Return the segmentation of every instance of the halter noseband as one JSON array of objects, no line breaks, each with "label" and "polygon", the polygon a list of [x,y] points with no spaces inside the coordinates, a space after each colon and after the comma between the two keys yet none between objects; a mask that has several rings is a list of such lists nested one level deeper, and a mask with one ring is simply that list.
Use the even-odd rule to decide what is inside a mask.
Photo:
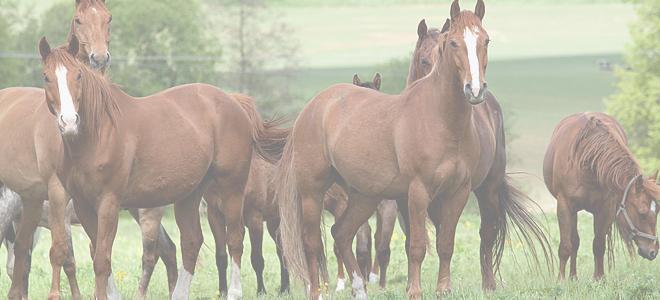
[{"label": "halter noseband", "polygon": [[648,239],[654,242],[658,242],[658,237],[653,235],[648,234],[640,231],[637,228],[632,222],[625,208],[627,197],[630,189],[632,185],[636,180],[642,176],[641,174],[634,177],[627,185],[624,191],[623,197],[621,202],[619,205],[616,215],[617,216],[622,213],[630,230],[632,238],[636,238],[636,237]]}]

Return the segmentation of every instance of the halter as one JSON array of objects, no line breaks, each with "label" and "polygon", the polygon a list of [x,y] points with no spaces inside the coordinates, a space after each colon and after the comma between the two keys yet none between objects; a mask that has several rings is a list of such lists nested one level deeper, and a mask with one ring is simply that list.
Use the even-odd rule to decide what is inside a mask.
[{"label": "halter", "polygon": [[624,191],[623,197],[621,202],[619,206],[616,214],[617,218],[619,214],[622,213],[631,232],[632,239],[637,237],[644,238],[650,240],[654,242],[658,242],[658,237],[653,235],[648,234],[640,231],[637,228],[632,222],[625,208],[627,197],[630,189],[632,185],[636,180],[642,176],[641,174],[634,177],[627,185]]}]

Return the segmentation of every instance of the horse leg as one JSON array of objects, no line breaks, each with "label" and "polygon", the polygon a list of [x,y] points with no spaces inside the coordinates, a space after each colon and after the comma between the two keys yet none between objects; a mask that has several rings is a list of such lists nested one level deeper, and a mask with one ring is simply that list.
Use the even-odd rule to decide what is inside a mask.
[{"label": "horse leg", "polygon": [[166,231],[161,222],[165,210],[164,206],[159,208],[151,209],[149,210],[158,216],[159,229],[158,242],[159,255],[166,268],[168,283],[169,295],[171,296],[175,287],[178,277],[178,271],[176,251],[176,246]]},{"label": "horse leg", "polygon": [[371,232],[371,228],[368,222],[363,223],[359,228],[357,232],[356,252],[359,269],[364,279],[367,280],[371,269],[371,249],[372,245]]},{"label": "horse leg", "polygon": [[70,243],[71,237],[70,228],[70,224],[67,220],[67,206],[69,202],[69,197],[57,177],[53,176],[50,180],[48,186],[48,197],[49,201],[48,210],[48,222],[51,232],[52,240],[50,252],[50,260],[52,268],[52,274],[51,289],[47,299],[60,299],[60,281],[61,269],[69,260],[67,268],[65,270],[71,286],[72,298],[79,300],[80,296],[75,273],[75,261],[73,258],[73,250],[69,246],[73,243]]},{"label": "horse leg", "polygon": [[574,223],[573,216],[574,212],[569,208],[568,199],[558,194],[557,199],[557,214],[560,232],[560,242],[558,252],[560,262],[559,269],[559,280],[562,281],[565,279],[566,263],[571,256],[573,251],[572,238],[572,233],[577,224]]},{"label": "horse leg", "polygon": [[243,189],[239,189],[228,187],[223,187],[223,200],[222,210],[227,222],[227,243],[229,255],[232,263],[231,276],[230,284],[228,294],[228,300],[237,299],[242,299],[241,275],[240,271],[241,263],[241,259],[243,251],[243,242],[245,230],[243,222],[242,210],[243,194]]},{"label": "horse leg", "polygon": [[[218,277],[219,283],[218,287],[221,297],[227,296],[227,270],[228,262],[226,248],[226,223],[219,208],[213,203],[208,203],[207,212],[208,222],[214,238],[215,244],[215,253],[216,265],[218,272]],[[209,199],[208,195],[205,193],[205,199]]]},{"label": "horse leg", "polygon": [[175,220],[179,229],[181,238],[180,240],[182,255],[182,262],[183,266],[179,269],[179,273],[176,285],[172,293],[172,299],[188,299],[190,288],[192,282],[199,251],[203,242],[203,237],[200,224],[199,207],[203,189],[200,188],[192,193],[189,197],[174,203]]},{"label": "horse leg", "polygon": [[266,294],[266,292],[263,280],[264,263],[264,259],[262,251],[263,237],[263,217],[259,214],[255,212],[246,214],[246,222],[248,227],[251,247],[251,260],[252,266],[256,274],[257,284],[257,294],[261,295]]},{"label": "horse leg", "polygon": [[111,279],[112,271],[111,265],[112,249],[113,243],[117,233],[119,206],[119,201],[114,194],[108,194],[99,199],[97,211],[102,213],[98,218],[98,223],[93,265],[95,274],[96,292],[95,292],[97,299],[120,299],[119,293]]},{"label": "horse leg", "polygon": [[323,244],[321,238],[321,229],[320,229],[322,213],[322,193],[306,193],[301,190],[301,203],[303,210],[303,242],[307,263],[310,282],[308,287],[309,299],[320,299],[321,291],[319,276],[319,265],[321,256],[323,252]]},{"label": "horse leg", "polygon": [[397,206],[395,201],[391,200],[386,200],[381,203],[378,211],[378,215],[381,220],[379,227],[380,231],[379,240],[376,244],[377,261],[380,268],[380,280],[379,284],[381,288],[385,289],[387,280],[387,269],[389,264],[391,251],[390,248],[391,238],[392,238],[397,216]]},{"label": "horse leg", "polygon": [[138,292],[138,298],[143,299],[146,297],[148,286],[156,264],[159,258],[158,253],[158,242],[160,227],[160,219],[158,215],[154,215],[149,209],[130,209],[129,212],[139,226],[142,234],[142,244],[143,248],[142,259],[142,275],[139,281]]},{"label": "horse leg", "polygon": [[23,210],[14,247],[14,268],[11,285],[8,296],[9,299],[27,299],[27,280],[28,266],[27,255],[30,254],[33,244],[33,236],[37,226],[41,218],[41,213],[43,200],[28,199],[23,196]]},{"label": "horse leg", "polygon": [[[453,195],[436,200],[430,207],[432,219],[436,225],[436,247],[439,259],[439,270],[437,282],[436,293],[440,295],[451,292],[451,277],[450,268],[451,260],[453,255],[456,227],[463,210],[467,202],[470,190],[468,183],[465,186],[461,187],[453,193]],[[437,227],[438,223],[440,226],[439,231]]]},{"label": "horse leg", "polygon": [[572,227],[571,237],[572,243],[571,259],[570,260],[571,264],[570,269],[570,276],[572,280],[577,280],[576,262],[577,258],[577,254],[580,244],[580,240],[577,229],[577,212],[575,212],[571,215],[572,223],[576,225]]},{"label": "horse leg", "polygon": [[351,193],[349,197],[349,205],[344,215],[341,217],[333,234],[346,268],[347,273],[351,276],[352,287],[354,297],[358,299],[367,299],[366,288],[366,282],[357,260],[352,250],[352,242],[358,230],[369,218],[375,211],[379,201],[356,193]]},{"label": "horse leg", "polygon": [[289,288],[289,276],[288,271],[286,267],[282,253],[282,248],[281,241],[277,232],[279,224],[279,219],[273,220],[271,219],[267,221],[267,228],[271,237],[276,245],[276,250],[280,264],[281,277],[280,294],[288,292]]},{"label": "horse leg", "polygon": [[[341,253],[335,240],[333,243],[333,251],[335,255],[337,263],[337,282],[335,291],[338,292],[345,290],[345,279],[344,262],[341,257]],[[335,212],[333,215],[335,214],[335,224],[337,224],[339,219],[342,216]]]},{"label": "horse leg", "polygon": [[409,234],[407,246],[408,250],[408,274],[407,293],[409,299],[421,299],[422,295],[421,284],[421,265],[426,253],[427,237],[425,224],[428,211],[427,210],[431,200],[425,186],[419,178],[415,178],[409,185],[408,198],[408,211],[409,215],[408,224]]},{"label": "horse leg", "polygon": [[594,280],[601,280],[604,274],[604,257],[606,249],[606,243],[607,235],[610,234],[611,228],[612,220],[614,220],[614,216],[609,215],[606,213],[601,211],[601,212],[594,214],[594,237],[592,249],[594,257],[595,269],[593,276]]},{"label": "horse leg", "polygon": [[[487,181],[476,189],[475,194],[478,200],[480,215],[481,219],[480,232],[479,230],[481,240],[480,251],[480,255],[482,282],[482,289],[485,291],[493,291],[497,288],[494,273],[493,251],[498,237],[498,232],[500,217],[502,214],[497,191],[498,184],[490,184],[490,181]],[[494,251],[500,251],[498,249]]]},{"label": "horse leg", "polygon": [[76,272],[76,266],[71,230],[71,219],[70,212],[68,209],[65,217],[66,231],[66,240],[68,249],[66,258],[63,265],[64,271],[68,279],[72,295],[72,299],[82,299],[77,281]]},{"label": "horse leg", "polygon": [[[382,232],[383,228],[381,210],[381,206],[379,205],[376,215],[376,230],[373,237],[374,241],[374,246],[376,254],[374,258],[370,272],[368,276],[369,283],[378,283],[378,275],[380,271],[380,265],[378,259],[378,248],[382,241],[381,241],[383,233]],[[384,200],[382,203],[388,200]]]}]

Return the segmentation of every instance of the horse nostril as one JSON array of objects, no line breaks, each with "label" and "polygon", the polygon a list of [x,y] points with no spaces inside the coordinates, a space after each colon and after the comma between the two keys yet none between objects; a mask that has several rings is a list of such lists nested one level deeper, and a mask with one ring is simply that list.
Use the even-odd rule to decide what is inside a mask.
[{"label": "horse nostril", "polygon": [[62,115],[60,115],[60,120],[62,124],[66,124],[65,119],[64,121],[64,116]]},{"label": "horse nostril", "polygon": [[655,251],[650,251],[649,254],[650,258],[652,259],[656,258],[657,254],[657,252]]},{"label": "horse nostril", "polygon": [[78,114],[76,114],[75,117],[75,123],[77,126],[80,122],[80,118]]}]

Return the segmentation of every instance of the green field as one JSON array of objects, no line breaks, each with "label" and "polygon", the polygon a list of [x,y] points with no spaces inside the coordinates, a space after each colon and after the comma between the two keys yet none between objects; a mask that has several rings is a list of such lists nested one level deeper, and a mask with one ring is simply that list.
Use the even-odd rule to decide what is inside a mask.
[{"label": "green field", "polygon": [[[578,272],[579,280],[575,282],[557,283],[555,271],[551,273],[546,269],[538,270],[527,265],[521,244],[515,240],[509,244],[502,266],[502,282],[494,294],[486,295],[481,292],[481,280],[478,259],[479,240],[478,231],[479,217],[472,214],[464,214],[458,228],[454,256],[452,262],[452,279],[454,291],[446,299],[478,299],[482,298],[511,299],[656,299],[660,296],[660,272],[656,262],[648,262],[640,258],[628,259],[623,251],[618,251],[616,269],[608,272],[604,281],[595,283],[591,278],[593,270],[593,261],[591,252],[592,224],[590,215],[581,215],[579,231],[583,242],[578,255]],[[125,214],[120,223],[113,254],[113,274],[124,298],[132,299],[135,295],[140,274],[141,241],[138,226]],[[402,233],[397,226],[392,244],[392,260],[390,266],[388,289],[382,290],[373,284],[368,287],[371,299],[401,299],[405,296],[406,264]],[[207,225],[204,220],[205,243],[201,251],[192,288],[192,299],[214,299],[216,295],[217,277],[214,259],[214,243]],[[49,289],[50,281],[50,266],[48,262],[49,238],[47,232],[42,232],[43,238],[35,250],[30,285],[31,299],[44,299]],[[87,248],[88,240],[82,229],[76,226],[73,231],[79,278],[83,294],[91,295],[93,287],[93,271]],[[268,295],[262,299],[276,299],[279,286],[279,268],[274,246],[270,238],[266,237],[264,247],[266,261],[265,278]],[[438,263],[434,246],[427,254],[423,267],[423,286],[425,297],[431,298],[434,294]],[[242,261],[242,283],[245,299],[256,299],[256,280],[250,264],[248,241]],[[149,299],[164,299],[168,296],[164,267],[159,263],[153,276],[149,295]],[[554,253],[558,244],[558,228],[554,215],[547,215],[547,225]],[[336,264],[331,248],[327,247],[331,277],[330,288],[334,292]],[[166,218],[165,226],[175,241],[178,241],[178,231],[171,218]],[[3,273],[0,282],[0,294],[5,295],[10,282]],[[302,299],[302,289],[299,285],[289,298]],[[350,299],[350,291],[345,291],[336,295],[336,299]],[[69,294],[67,283],[63,281],[65,296]],[[5,251],[0,251],[0,261],[5,261]],[[332,218],[326,215],[325,222],[330,226]]]}]

